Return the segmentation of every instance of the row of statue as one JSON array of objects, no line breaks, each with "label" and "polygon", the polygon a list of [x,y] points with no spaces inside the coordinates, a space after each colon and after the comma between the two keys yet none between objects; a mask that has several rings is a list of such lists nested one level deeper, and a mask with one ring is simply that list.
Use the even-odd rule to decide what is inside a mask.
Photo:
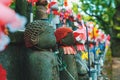
[{"label": "row of statue", "polygon": [[[48,74],[49,77],[49,73],[45,70],[47,69],[43,69],[42,68],[43,65],[39,65],[39,67],[33,67],[35,66],[39,64],[40,64],[40,62],[36,63],[36,62],[32,62],[32,63],[33,69],[36,74],[40,74],[41,75],[41,79],[39,75],[39,79],[48,80],[73,80],[88,80],[89,76],[89,71],[88,66],[90,66],[92,68],[96,66],[93,66],[96,59],[102,62],[100,67],[103,66],[103,56],[101,58],[101,54],[102,55],[104,55],[105,49],[106,51],[106,46],[109,46],[109,35],[106,35],[102,30],[97,28],[97,27],[98,26],[94,27],[95,25],[91,22],[87,22],[86,25],[82,19],[82,17],[80,14],[76,15],[76,18],[73,17],[72,11],[66,8],[61,8],[63,9],[59,10],[57,2],[54,1],[49,3],[47,8],[46,9],[47,1],[45,0],[41,0],[36,3],[37,10],[36,8],[36,15],[35,19],[37,19],[31,23],[27,25],[25,32],[25,45],[33,50],[37,50],[39,51],[32,54],[31,55],[31,59],[34,54],[34,61],[38,61],[38,57],[37,59],[35,56],[43,55],[48,55],[48,52],[45,51],[53,52],[50,54],[52,55],[58,60],[54,60],[56,61],[52,63],[56,63],[56,65],[54,65],[56,69],[53,69],[53,71],[56,70],[54,74],[54,71],[53,74],[51,78],[45,77],[44,76]],[[42,73],[38,73],[34,68],[37,68],[37,70],[40,66],[40,71],[44,72]],[[88,57],[88,50],[90,53],[90,60]],[[42,57],[41,59],[45,61],[46,59]],[[86,28],[87,26],[88,30],[87,32]],[[89,47],[89,51],[87,47],[87,45]],[[45,66],[48,67],[46,66],[51,65],[49,64]],[[34,74],[30,75],[33,76],[34,76]],[[33,63],[34,63],[36,64],[33,65]],[[99,71],[98,74],[100,74]],[[49,18],[48,16],[49,13]],[[39,25],[39,30],[38,28]],[[88,42],[87,40],[88,37]],[[45,25],[44,23],[45,21]],[[35,29],[36,27],[36,31]]]},{"label": "row of statue", "polygon": [[[110,36],[105,34],[102,30],[97,28],[97,27],[98,26],[94,27],[95,26],[93,22],[84,22],[80,14],[77,15],[75,19],[74,20],[74,16],[69,13],[73,13],[69,10],[62,8],[60,12],[58,12],[58,5],[54,1],[49,4],[47,9],[46,7],[47,3],[47,0],[39,0],[36,4],[36,12],[35,19],[34,21],[27,24],[24,32],[16,33],[9,35],[11,37],[11,42],[4,52],[0,52],[0,57],[1,57],[0,61],[6,69],[7,71],[7,80],[88,80],[90,75],[89,76],[90,69],[94,68],[95,66],[95,60],[100,61],[100,67],[102,67],[104,63],[104,59],[105,55],[107,49],[110,44]],[[96,73],[100,76],[101,72],[100,71]],[[48,14],[49,12],[49,16],[48,18]],[[91,80],[95,80],[97,79],[93,79]]]}]

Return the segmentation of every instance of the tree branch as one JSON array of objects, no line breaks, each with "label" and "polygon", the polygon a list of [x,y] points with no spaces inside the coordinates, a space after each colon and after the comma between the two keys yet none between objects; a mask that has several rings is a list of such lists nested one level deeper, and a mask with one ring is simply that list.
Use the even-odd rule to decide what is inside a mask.
[{"label": "tree branch", "polygon": [[109,23],[105,22],[101,17],[102,16],[95,15],[85,12],[87,15],[94,17],[96,17],[99,23],[103,23],[101,24],[103,27],[103,29],[107,31],[107,27],[109,26]]}]

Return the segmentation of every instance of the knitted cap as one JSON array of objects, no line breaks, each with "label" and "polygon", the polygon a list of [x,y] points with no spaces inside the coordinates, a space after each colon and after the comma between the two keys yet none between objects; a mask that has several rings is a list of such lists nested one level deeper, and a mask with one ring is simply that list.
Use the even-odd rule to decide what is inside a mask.
[{"label": "knitted cap", "polygon": [[45,30],[46,32],[47,27],[50,27],[48,23],[44,21],[40,20],[37,20],[33,21],[33,22],[28,24],[26,27],[26,29],[24,35],[25,43],[26,47],[31,47],[37,44],[38,44],[39,40],[38,42],[39,38],[38,40],[39,37],[38,36],[44,32]]}]

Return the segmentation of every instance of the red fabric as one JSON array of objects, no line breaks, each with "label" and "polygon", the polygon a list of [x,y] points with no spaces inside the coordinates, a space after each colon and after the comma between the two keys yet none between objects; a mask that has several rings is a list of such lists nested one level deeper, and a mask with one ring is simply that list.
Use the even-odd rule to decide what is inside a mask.
[{"label": "red fabric", "polygon": [[55,33],[54,33],[56,37],[57,42],[60,42],[62,38],[63,39],[66,35],[67,37],[68,32],[69,33],[74,31],[70,28],[68,27],[61,27],[57,29],[56,29]]},{"label": "red fabric", "polygon": [[30,4],[32,2],[33,3],[39,1],[37,0],[27,0]]},{"label": "red fabric", "polygon": [[52,8],[50,7],[52,6],[57,3],[53,1],[48,4],[48,8]]},{"label": "red fabric", "polygon": [[80,51],[84,51],[85,49],[85,48],[84,44],[76,44],[77,50]]},{"label": "red fabric", "polygon": [[0,65],[0,80],[7,80],[6,77],[7,77],[6,74],[6,70],[3,68],[1,64]]},{"label": "red fabric", "polygon": [[26,0],[29,2],[27,3],[32,3],[33,7],[35,3],[39,1],[37,0]]},{"label": "red fabric", "polygon": [[82,33],[80,33],[74,32],[74,38],[78,37],[79,35],[81,39],[82,38],[83,39],[84,38],[84,34]]},{"label": "red fabric", "polygon": [[81,19],[81,15],[79,13],[77,16],[78,19]]},{"label": "red fabric", "polygon": [[[48,8],[47,12],[50,14],[51,7],[55,5],[56,4],[58,3],[53,1],[48,4]],[[59,13],[57,9],[52,9],[53,14],[55,15],[59,15]]]},{"label": "red fabric", "polygon": [[59,15],[59,14],[58,10],[53,10],[53,14],[55,15]]},{"label": "red fabric", "polygon": [[76,54],[76,51],[74,47],[72,46],[62,46],[63,50],[64,50],[64,54]]}]

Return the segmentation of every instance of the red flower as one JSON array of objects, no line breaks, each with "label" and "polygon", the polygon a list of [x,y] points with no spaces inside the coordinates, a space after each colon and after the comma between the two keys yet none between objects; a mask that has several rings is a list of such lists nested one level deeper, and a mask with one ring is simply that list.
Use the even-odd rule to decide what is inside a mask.
[{"label": "red flower", "polygon": [[7,75],[6,77],[6,71],[2,66],[1,64],[0,67],[0,80],[6,80]]},{"label": "red flower", "polygon": [[52,8],[51,7],[56,4],[56,2],[53,2],[52,0],[52,2],[48,4],[48,8]]}]

